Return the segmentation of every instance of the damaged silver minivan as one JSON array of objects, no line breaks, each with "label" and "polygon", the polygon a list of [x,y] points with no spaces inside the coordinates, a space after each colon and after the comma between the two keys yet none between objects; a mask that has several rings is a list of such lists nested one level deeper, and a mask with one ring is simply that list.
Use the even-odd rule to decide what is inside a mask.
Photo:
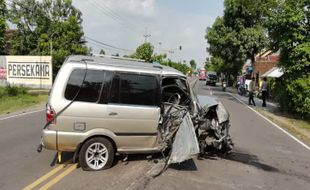
[{"label": "damaged silver minivan", "polygon": [[[203,154],[213,151],[229,152],[232,148],[232,143],[229,134],[229,115],[221,103],[213,100],[209,97],[195,95],[187,82],[186,76],[174,69],[157,64],[145,63],[140,61],[116,57],[72,56],[65,61],[55,80],[46,108],[47,123],[42,132],[42,140],[40,146],[51,150],[75,152],[75,157],[84,170],[99,170],[111,167],[115,154],[148,153],[158,152],[171,149],[175,141],[186,143],[184,134],[177,135],[182,125],[187,121],[187,128],[195,135],[191,139],[196,147],[192,154]],[[179,136],[179,140],[175,140]]]}]

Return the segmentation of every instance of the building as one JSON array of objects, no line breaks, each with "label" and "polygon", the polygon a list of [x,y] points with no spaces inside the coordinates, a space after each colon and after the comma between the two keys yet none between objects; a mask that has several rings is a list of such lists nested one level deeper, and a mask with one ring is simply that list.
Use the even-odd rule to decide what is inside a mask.
[{"label": "building", "polygon": [[256,77],[254,78],[259,78],[265,73],[278,65],[279,59],[280,59],[278,51],[277,53],[273,53],[273,52],[269,50],[256,56],[255,61],[253,68],[253,72],[252,76]]},{"label": "building", "polygon": [[253,65],[251,62],[251,60],[247,60],[247,61],[243,66],[242,71],[242,75],[238,76],[238,81],[244,81],[249,80],[253,77],[255,78],[255,82],[257,86],[259,85],[260,81],[260,79],[262,76],[264,74],[276,67],[277,67],[280,58],[279,56],[279,52],[275,53],[271,52],[273,51],[268,50],[255,56],[255,61]]}]

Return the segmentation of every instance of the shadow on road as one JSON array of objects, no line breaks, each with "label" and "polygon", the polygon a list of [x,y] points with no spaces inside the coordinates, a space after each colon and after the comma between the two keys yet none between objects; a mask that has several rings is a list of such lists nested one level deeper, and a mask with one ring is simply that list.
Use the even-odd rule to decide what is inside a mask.
[{"label": "shadow on road", "polygon": [[120,163],[124,163],[126,165],[131,162],[142,161],[153,161],[162,159],[162,155],[159,153],[154,153],[152,154],[137,154],[123,155],[119,155],[115,157],[114,161],[113,166],[118,164]]},{"label": "shadow on road", "polygon": [[255,168],[261,169],[268,172],[280,172],[280,170],[274,167],[267,164],[262,163],[257,156],[252,154],[241,152],[233,152],[229,155],[220,155],[219,157],[223,159],[234,161],[252,166],[257,167]]},{"label": "shadow on road", "polygon": [[[72,152],[61,152],[61,163],[65,163],[71,160],[73,160],[74,153]],[[54,158],[53,156],[53,159],[50,164],[51,168],[52,167],[56,165],[57,162],[58,164],[57,158],[58,160],[58,155],[56,151]]]},{"label": "shadow on road", "polygon": [[280,170],[279,169],[267,164],[263,163],[259,160],[258,156],[251,154],[239,151],[235,151],[228,155],[224,154],[212,154],[203,156],[203,158],[201,159],[216,160],[219,158],[223,159],[237,162],[255,167],[255,168],[263,170],[269,172],[280,172]]},{"label": "shadow on road", "polygon": [[194,159],[190,159],[190,160],[185,161],[181,163],[178,163],[172,164],[168,167],[171,169],[173,169],[181,171],[196,171],[198,170],[196,165],[194,161],[192,160]]}]

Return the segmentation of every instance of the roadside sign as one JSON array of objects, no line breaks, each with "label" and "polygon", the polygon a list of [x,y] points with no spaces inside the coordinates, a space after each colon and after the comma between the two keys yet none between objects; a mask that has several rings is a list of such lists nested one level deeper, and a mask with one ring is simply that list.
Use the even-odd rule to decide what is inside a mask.
[{"label": "roadside sign", "polygon": [[36,88],[51,88],[52,84],[52,61],[51,56],[0,56],[0,85],[8,84],[13,85],[19,85]]}]

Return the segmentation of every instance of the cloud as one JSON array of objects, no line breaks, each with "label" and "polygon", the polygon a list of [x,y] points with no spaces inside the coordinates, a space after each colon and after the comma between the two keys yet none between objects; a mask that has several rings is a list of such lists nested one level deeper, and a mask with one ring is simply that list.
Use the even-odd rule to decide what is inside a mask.
[{"label": "cloud", "polygon": [[137,15],[150,16],[154,13],[155,1],[156,0],[98,0],[100,1],[97,0],[97,2],[104,6],[115,9],[120,12],[131,15]]}]

